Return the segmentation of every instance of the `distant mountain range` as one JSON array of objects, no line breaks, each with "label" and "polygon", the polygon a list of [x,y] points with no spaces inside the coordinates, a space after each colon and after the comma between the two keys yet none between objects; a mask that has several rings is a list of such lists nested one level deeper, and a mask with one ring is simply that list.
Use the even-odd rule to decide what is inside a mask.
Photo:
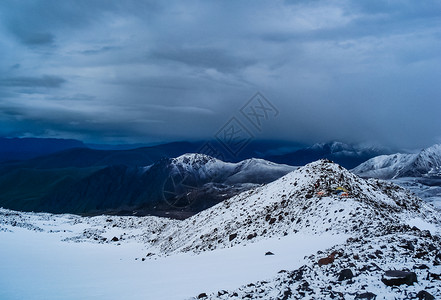
[{"label": "distant mountain range", "polygon": [[[175,157],[187,153],[200,153],[214,155],[203,151],[205,142],[174,142],[145,147],[136,147],[136,145],[108,145],[88,144],[75,140],[26,138],[22,139],[0,138],[0,162],[34,160],[25,162],[26,167],[39,168],[83,167],[116,165],[120,164],[130,166],[145,166],[165,157]],[[234,157],[228,155],[226,150],[217,141],[207,141],[214,146],[220,155],[216,157],[225,161],[237,162],[251,158],[260,158],[278,163],[299,166],[324,158],[332,160],[347,168],[352,168],[369,159],[379,155],[392,153],[389,149],[374,147],[367,147],[336,142],[322,143],[309,146],[299,143],[283,141],[254,140]]]},{"label": "distant mountain range", "polygon": [[356,174],[363,177],[371,177],[385,179],[393,179],[405,177],[416,177],[437,178],[441,178],[441,144],[438,144],[422,150],[418,153],[412,154],[405,154],[399,153],[391,155],[383,155],[375,157],[361,164],[352,170]]},{"label": "distant mountain range", "polygon": [[202,154],[187,154],[174,159],[165,158],[147,167],[135,167],[123,165],[114,165],[102,168],[84,168],[30,169],[20,169],[0,178],[0,188],[3,192],[0,197],[0,206],[17,210],[34,211],[44,211],[58,213],[97,214],[106,213],[110,214],[167,215],[178,218],[183,218],[198,212],[238,193],[256,186],[273,181],[295,169],[295,167],[279,165],[260,159],[251,159],[236,163],[227,163]]},{"label": "distant mountain range", "polygon": [[[235,157],[226,157],[226,162],[203,155],[183,155],[202,151],[204,142],[177,142],[153,146],[122,150],[101,150],[88,148],[81,142],[73,140],[41,139],[2,139],[4,147],[0,153],[0,206],[11,209],[29,211],[44,211],[58,213],[99,214],[103,213],[116,214],[144,214],[167,215],[179,218],[186,217],[209,207],[231,196],[260,184],[267,183],[277,179],[298,166],[323,158],[331,159],[349,168],[379,154],[383,154],[387,151],[382,149],[354,146],[335,142],[306,147],[301,144],[277,141],[254,141]],[[4,161],[14,155],[4,154],[16,151],[15,161]],[[19,153],[25,153],[32,158],[19,160]],[[221,144],[212,143],[222,152]]]},{"label": "distant mountain range", "polygon": [[69,139],[53,139],[49,138],[45,139],[35,138],[0,138],[0,162],[16,160],[24,160],[34,158],[39,156],[46,155],[72,148],[82,148],[86,147],[81,141]]}]

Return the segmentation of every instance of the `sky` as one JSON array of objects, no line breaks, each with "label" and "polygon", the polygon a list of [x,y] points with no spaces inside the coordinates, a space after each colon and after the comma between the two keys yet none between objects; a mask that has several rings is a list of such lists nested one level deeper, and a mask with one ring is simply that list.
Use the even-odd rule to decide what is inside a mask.
[{"label": "sky", "polygon": [[441,141],[441,2],[437,1],[243,1],[177,1],[45,0],[19,1],[1,0],[0,5],[0,136],[76,138],[87,142],[104,143],[164,142],[168,141],[214,139],[223,130],[234,126],[249,133],[253,138],[285,140],[308,143],[336,140],[353,143],[371,143],[397,147],[425,147]]}]

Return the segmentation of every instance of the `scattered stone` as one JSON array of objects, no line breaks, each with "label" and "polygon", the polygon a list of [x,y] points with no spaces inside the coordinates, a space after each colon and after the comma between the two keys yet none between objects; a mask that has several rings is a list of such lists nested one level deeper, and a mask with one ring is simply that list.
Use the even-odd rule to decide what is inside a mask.
[{"label": "scattered stone", "polygon": [[248,240],[255,238],[257,235],[257,233],[252,233],[254,234],[249,234],[247,237]]},{"label": "scattered stone", "polygon": [[423,300],[434,300],[435,298],[431,294],[424,290],[423,290],[419,292],[416,296],[418,299]]},{"label": "scattered stone", "polygon": [[282,298],[279,299],[284,300],[290,299],[291,295],[292,297],[292,292],[290,288],[288,287],[283,293],[283,294]]},{"label": "scattered stone", "polygon": [[429,277],[435,280],[441,280],[441,274],[431,273],[429,273]]},{"label": "scattered stone", "polygon": [[265,253],[266,256],[270,255],[274,255],[275,254],[270,251],[269,251]]},{"label": "scattered stone", "polygon": [[421,265],[416,265],[415,264],[414,269],[418,269],[420,270],[425,269],[429,269],[429,268],[428,266],[424,264],[419,264]]},{"label": "scattered stone", "polygon": [[199,294],[197,298],[200,299],[207,298],[207,294],[206,293],[202,293],[200,294]]},{"label": "scattered stone", "polygon": [[366,293],[357,294],[355,298],[356,299],[360,299],[375,300],[377,296],[376,294],[369,292],[364,292]]},{"label": "scattered stone", "polygon": [[404,284],[409,285],[413,285],[414,282],[417,282],[417,277],[415,273],[413,272],[402,271],[396,270],[388,270],[390,271],[386,271],[382,279],[382,281],[385,285],[390,286],[396,286]]},{"label": "scattered stone", "polygon": [[234,234],[230,234],[229,237],[229,241],[230,241],[234,240],[237,236],[237,233],[232,233]]},{"label": "scattered stone", "polygon": [[347,279],[352,279],[354,276],[351,270],[349,269],[343,269],[340,273],[338,279],[338,281],[349,280]]},{"label": "scattered stone", "polygon": [[383,254],[384,253],[380,250],[376,250],[374,254],[379,258],[381,258]]},{"label": "scattered stone", "polygon": [[114,236],[111,240],[111,241],[116,242],[120,240],[118,238]]},{"label": "scattered stone", "polygon": [[410,241],[406,241],[406,244],[404,245],[400,245],[400,247],[407,249],[411,251],[414,251],[415,249],[415,248],[412,242]]}]

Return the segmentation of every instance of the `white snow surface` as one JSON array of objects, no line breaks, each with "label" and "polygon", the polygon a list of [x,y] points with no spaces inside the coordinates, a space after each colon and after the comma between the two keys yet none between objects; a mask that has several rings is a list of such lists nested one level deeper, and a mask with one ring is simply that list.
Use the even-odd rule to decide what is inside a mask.
[{"label": "white snow surface", "polygon": [[[362,179],[339,166],[326,160],[320,160],[292,172],[272,183],[240,194],[183,221],[154,217],[123,217],[109,216],[87,217],[17,212],[0,209],[0,299],[187,299],[206,292],[210,299],[242,299],[246,297],[254,299],[295,299],[300,297],[325,299],[335,295],[339,299],[351,299],[367,288],[381,299],[403,298],[404,293],[415,296],[419,289],[425,289],[436,297],[441,297],[441,292],[430,278],[424,279],[427,272],[440,274],[436,249],[441,249],[439,234],[441,219],[439,212],[405,189],[384,181]],[[417,269],[418,285],[396,290],[386,286],[381,281],[383,272],[390,268],[410,270],[424,263],[429,270]],[[342,268],[352,268],[356,276],[351,284],[335,281]],[[317,266],[318,258],[328,256],[333,250],[338,252],[335,263],[322,267]],[[344,197],[334,192],[338,186],[348,190],[348,196]],[[276,255],[264,255],[269,250]],[[187,160],[183,157],[183,163],[192,165]],[[280,269],[289,270],[278,274]],[[413,250],[407,249],[410,242]]]},{"label": "white snow surface", "polygon": [[[167,220],[154,217],[104,217],[86,218],[70,215],[61,215],[20,213],[2,209],[3,220],[8,219],[12,221],[1,224],[0,237],[1,241],[0,256],[0,300],[15,299],[67,299],[185,299],[205,291],[213,291],[223,288],[233,288],[249,282],[274,276],[279,270],[287,268],[292,269],[300,267],[305,261],[304,257],[321,249],[331,247],[346,240],[347,235],[321,235],[295,234],[279,238],[275,237],[244,247],[236,247],[203,253],[199,255],[189,253],[157,258],[145,257],[149,249],[143,241],[143,233],[162,229]],[[118,242],[108,241],[114,236],[120,237]],[[264,256],[267,251],[274,252],[274,256]],[[146,230],[135,226],[140,222]],[[107,242],[102,242],[102,236],[107,236]],[[100,232],[95,236],[83,233],[95,233]]]}]

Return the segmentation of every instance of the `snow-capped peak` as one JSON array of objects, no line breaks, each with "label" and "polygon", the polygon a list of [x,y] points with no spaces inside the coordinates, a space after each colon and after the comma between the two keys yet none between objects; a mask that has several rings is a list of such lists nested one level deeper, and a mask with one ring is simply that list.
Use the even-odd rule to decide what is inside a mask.
[{"label": "snow-capped peak", "polygon": [[405,177],[436,176],[441,176],[441,144],[438,144],[422,150],[418,153],[414,154],[403,154],[399,153],[391,155],[384,155],[373,158],[361,164],[352,170],[355,173],[364,177],[372,177],[386,179]]}]

